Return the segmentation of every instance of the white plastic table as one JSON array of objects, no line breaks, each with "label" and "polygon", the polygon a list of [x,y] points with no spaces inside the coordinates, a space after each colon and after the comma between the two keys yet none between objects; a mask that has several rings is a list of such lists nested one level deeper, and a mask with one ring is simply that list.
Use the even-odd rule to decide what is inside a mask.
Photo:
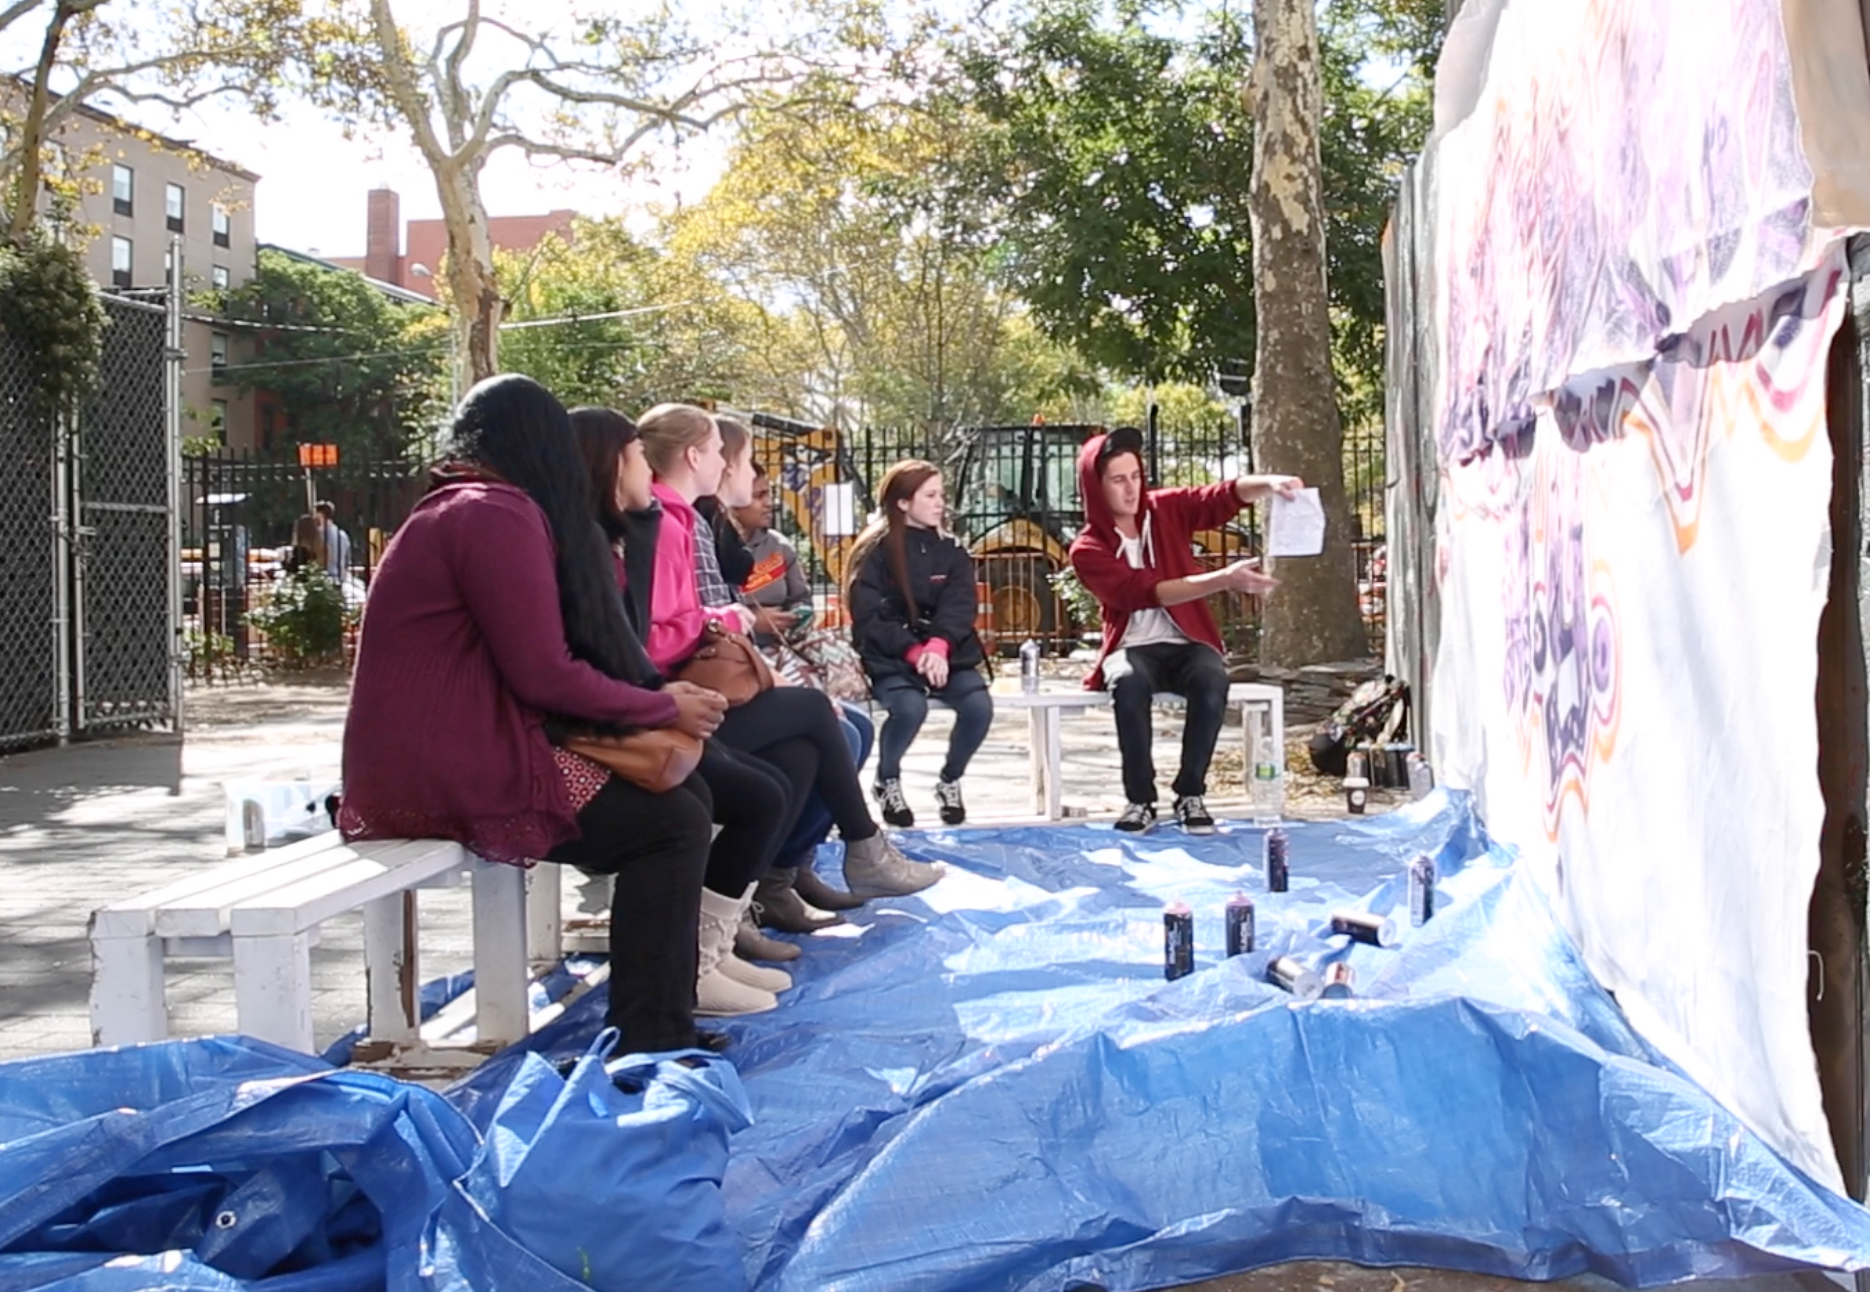
[{"label": "white plastic table", "polygon": [[[993,692],[996,708],[1025,709],[1028,719],[1029,753],[1029,781],[1032,809],[1049,821],[1062,820],[1062,717],[1111,705],[1109,692],[1075,689]],[[1248,711],[1263,706],[1270,708],[1281,780],[1285,774],[1283,688],[1265,683],[1232,683],[1226,701],[1241,708],[1243,753],[1249,778],[1251,774],[1251,728]],[[1156,696],[1157,704],[1184,705],[1183,697],[1163,691]]]}]

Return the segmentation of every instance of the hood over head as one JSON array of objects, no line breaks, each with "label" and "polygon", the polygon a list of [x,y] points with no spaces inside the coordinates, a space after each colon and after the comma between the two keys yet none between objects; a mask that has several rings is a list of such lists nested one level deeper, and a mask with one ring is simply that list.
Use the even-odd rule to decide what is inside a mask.
[{"label": "hood over head", "polygon": [[[1134,427],[1118,427],[1108,432],[1090,437],[1081,448],[1078,459],[1079,488],[1086,520],[1086,528],[1111,544],[1117,542],[1114,518],[1105,500],[1102,487],[1104,467],[1111,458],[1123,453],[1134,453],[1140,463],[1144,462],[1144,443],[1142,433]],[[1148,483],[1146,479],[1141,501],[1141,512],[1147,513],[1149,503]]]}]

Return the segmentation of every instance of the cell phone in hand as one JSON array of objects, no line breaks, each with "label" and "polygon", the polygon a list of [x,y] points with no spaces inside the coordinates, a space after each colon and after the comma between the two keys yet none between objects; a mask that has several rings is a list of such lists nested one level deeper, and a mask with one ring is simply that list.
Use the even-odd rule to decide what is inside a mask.
[{"label": "cell phone in hand", "polygon": [[806,603],[797,608],[792,630],[796,632],[804,629],[811,623],[815,615],[814,607],[810,603]]}]

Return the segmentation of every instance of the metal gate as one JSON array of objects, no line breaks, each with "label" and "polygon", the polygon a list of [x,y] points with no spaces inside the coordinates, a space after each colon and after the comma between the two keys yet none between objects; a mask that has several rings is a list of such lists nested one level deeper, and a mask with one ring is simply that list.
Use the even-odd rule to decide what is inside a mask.
[{"label": "metal gate", "polygon": [[179,312],[163,304],[106,295],[102,300],[109,320],[100,356],[101,386],[73,425],[59,425],[33,398],[40,382],[35,359],[17,339],[0,335],[0,499],[0,715],[0,749],[176,722],[179,706],[179,593],[174,494],[178,472]]}]

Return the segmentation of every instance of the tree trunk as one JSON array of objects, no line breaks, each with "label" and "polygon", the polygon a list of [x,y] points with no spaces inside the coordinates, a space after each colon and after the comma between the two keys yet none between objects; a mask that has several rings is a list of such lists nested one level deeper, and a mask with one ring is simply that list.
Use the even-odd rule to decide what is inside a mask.
[{"label": "tree trunk", "polygon": [[487,218],[477,181],[477,168],[455,165],[437,168],[435,176],[448,240],[446,274],[454,304],[455,364],[460,393],[498,372],[497,330],[504,313],[504,304],[495,281]]},{"label": "tree trunk", "polygon": [[1324,552],[1316,557],[1283,559],[1271,570],[1282,584],[1264,603],[1261,662],[1284,667],[1364,657],[1370,649],[1358,605],[1351,511],[1344,483],[1341,430],[1332,364],[1319,136],[1322,113],[1318,34],[1312,0],[1254,0],[1257,56],[1248,88],[1254,125],[1254,163],[1249,196],[1256,316],[1253,436],[1259,470],[1298,475],[1320,491],[1329,530]]},{"label": "tree trunk", "polygon": [[41,152],[44,145],[45,124],[49,103],[49,82],[67,25],[81,8],[61,0],[48,23],[35,71],[27,113],[20,127],[17,168],[15,172],[7,232],[15,243],[23,240],[36,219],[38,194],[42,176]]}]

